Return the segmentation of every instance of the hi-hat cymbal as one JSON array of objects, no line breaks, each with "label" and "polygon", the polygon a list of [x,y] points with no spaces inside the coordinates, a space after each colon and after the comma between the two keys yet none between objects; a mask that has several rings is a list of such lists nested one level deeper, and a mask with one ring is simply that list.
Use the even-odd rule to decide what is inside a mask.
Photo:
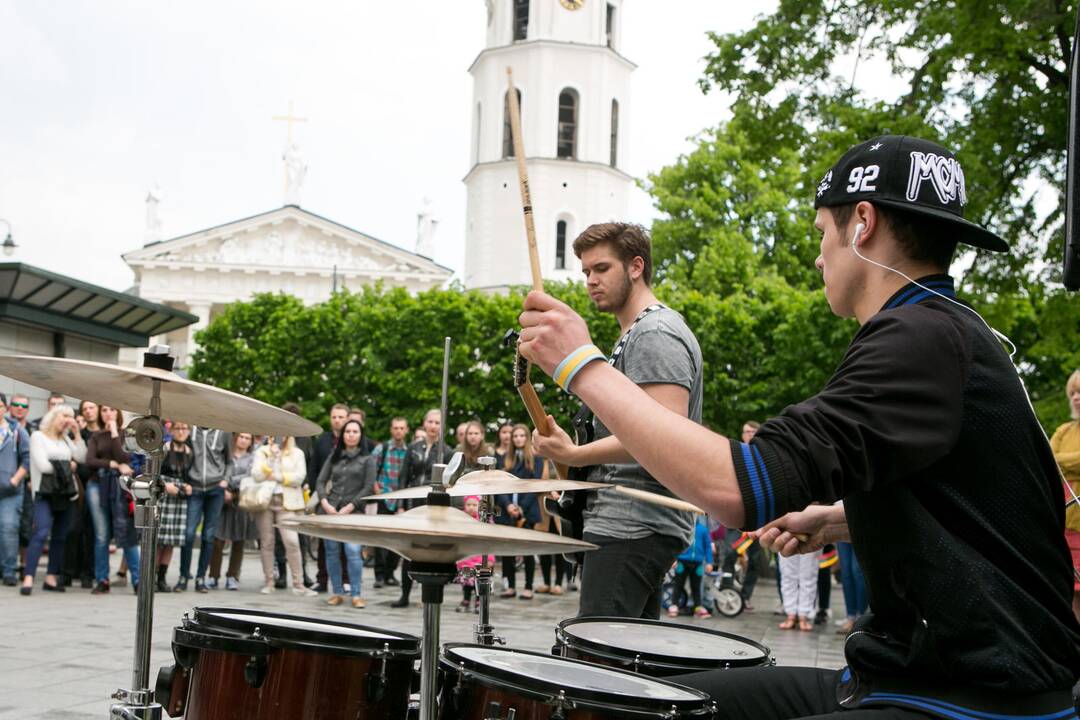
[{"label": "hi-hat cymbal", "polygon": [[[595,490],[610,487],[609,484],[559,479],[555,478],[546,480],[534,479],[523,479],[499,470],[482,470],[468,473],[459,478],[455,484],[446,490],[449,495],[456,497],[475,495],[482,496],[516,493],[534,493],[557,492],[575,490]],[[361,499],[374,500],[418,499],[426,497],[432,489],[431,485],[411,487],[385,493],[368,496]]]},{"label": "hi-hat cymbal", "polygon": [[172,372],[155,368],[126,368],[100,363],[62,358],[30,356],[0,356],[0,374],[48,390],[114,407],[137,414],[146,414],[149,409],[153,380],[159,380],[162,412],[163,417],[205,427],[267,435],[311,436],[322,431],[318,425],[299,416],[245,396],[182,378]]},{"label": "hi-hat cymbal", "polygon": [[342,516],[323,515],[283,518],[277,525],[309,535],[346,542],[387,548],[414,562],[451,563],[471,556],[484,554],[507,555],[548,555],[597,549],[595,545],[562,537],[558,535],[504,525],[484,523],[455,508],[428,504],[397,515],[376,515],[354,514]]}]

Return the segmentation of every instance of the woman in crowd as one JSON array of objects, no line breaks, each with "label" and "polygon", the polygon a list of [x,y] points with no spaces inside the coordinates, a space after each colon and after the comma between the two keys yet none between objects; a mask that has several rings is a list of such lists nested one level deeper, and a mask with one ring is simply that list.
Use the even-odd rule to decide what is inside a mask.
[{"label": "woman in crowd", "polygon": [[497,443],[494,452],[497,457],[504,457],[511,453],[512,445],[512,434],[514,426],[510,421],[504,423],[499,427],[497,437]]},{"label": "woman in crowd", "polygon": [[[1066,481],[1072,487],[1072,493],[1080,494],[1080,419],[1080,370],[1071,373],[1066,385],[1066,394],[1069,404],[1072,420],[1059,426],[1050,440],[1052,450]],[[1068,507],[1066,512],[1065,533],[1067,542],[1071,552],[1074,567],[1080,568],[1080,506],[1073,504]],[[1074,591],[1072,605],[1074,614],[1080,620],[1080,582],[1074,578]],[[1063,488],[1067,500],[1072,499],[1072,495]]]},{"label": "woman in crowd", "polygon": [[[513,426],[512,437],[512,452],[498,458],[501,468],[519,478],[528,479],[538,479],[544,477],[544,460],[533,452],[529,430],[523,423]],[[532,529],[542,521],[538,496],[534,493],[496,495],[496,502],[502,511],[496,518],[496,522]],[[502,574],[508,586],[499,596],[508,599],[516,596],[516,556],[503,556],[502,561]],[[519,596],[524,600],[532,599],[536,560],[534,556],[527,554],[524,558],[525,587]]]},{"label": "woman in crowd", "polygon": [[787,557],[779,557],[781,584],[780,588],[786,619],[778,625],[780,629],[792,629],[797,626],[800,631],[808,632],[813,630],[813,618],[817,600],[819,565],[820,553],[813,552]]},{"label": "woman in crowd", "polygon": [[483,468],[479,463],[479,457],[492,455],[491,446],[486,442],[484,425],[478,420],[471,420],[464,424],[464,436],[461,448],[463,455],[462,465],[464,472],[471,472]]},{"label": "woman in crowd", "polygon": [[[361,454],[362,427],[357,420],[348,420],[342,428],[340,441],[320,471],[316,484],[316,491],[320,499],[317,514],[338,515],[347,515],[356,511],[361,504],[360,498],[374,493],[376,474],[376,464],[374,456]],[[365,607],[365,602],[361,596],[363,563],[361,545],[357,543],[344,543],[324,538],[328,574],[332,587],[332,594],[326,602],[333,607],[344,602],[344,588],[340,555],[343,546],[348,565],[352,607],[359,609]]]},{"label": "woman in crowd", "polygon": [[165,448],[165,453],[160,471],[166,494],[160,499],[160,516],[156,567],[157,571],[156,590],[169,593],[172,589],[166,581],[166,574],[175,548],[184,544],[187,521],[187,498],[194,491],[187,474],[192,466],[193,454],[189,443],[191,428],[187,423],[174,421],[170,429],[171,437]]},{"label": "woman in crowd", "polygon": [[209,569],[208,587],[217,589],[226,541],[231,544],[230,555],[225,584],[227,590],[238,590],[245,541],[259,539],[258,529],[251,514],[242,510],[238,506],[240,482],[243,478],[250,477],[254,458],[252,433],[238,432],[233,435],[231,476],[225,494],[225,500],[214,543]]},{"label": "woman in crowd", "polygon": [[[77,464],[77,474],[81,491],[77,505],[72,514],[65,546],[65,558],[62,573],[62,581],[65,586],[70,586],[76,577],[80,579],[81,586],[85,589],[93,588],[94,568],[94,535],[91,515],[85,491],[95,472],[83,462]],[[102,429],[100,421],[99,407],[95,402],[84,400],[80,402],[75,418],[84,443],[88,443],[92,434]]]},{"label": "woman in crowd", "polygon": [[30,453],[31,487],[34,494],[32,537],[26,551],[24,576],[20,594],[31,595],[37,565],[48,537],[50,550],[43,590],[63,592],[65,588],[56,581],[63,558],[67,527],[73,508],[71,498],[47,496],[41,493],[42,477],[64,471],[66,465],[72,474],[76,471],[77,464],[85,459],[87,450],[78,429],[73,410],[69,405],[61,404],[49,410],[41,420],[40,429],[30,437]]},{"label": "woman in crowd", "polygon": [[[297,448],[293,437],[277,438],[271,437],[266,444],[259,447],[252,462],[252,477],[257,482],[274,482],[273,494],[269,507],[254,514],[259,534],[260,551],[264,576],[264,586],[260,592],[266,594],[274,593],[274,527],[281,519],[293,516],[304,510],[305,504],[302,487],[306,476],[306,462],[303,452]],[[286,551],[286,556],[293,583],[292,593],[302,596],[313,596],[317,594],[303,586],[299,540],[296,530],[281,528],[280,532]]]},{"label": "woman in crowd", "polygon": [[100,415],[103,429],[92,435],[87,446],[86,462],[96,474],[96,479],[91,481],[87,493],[95,535],[95,586],[92,594],[109,593],[109,543],[111,538],[121,547],[133,580],[133,587],[137,587],[139,567],[138,534],[131,515],[130,496],[120,483],[119,477],[132,475],[131,456],[123,450],[122,437],[123,416],[121,411],[107,405],[100,405]]}]

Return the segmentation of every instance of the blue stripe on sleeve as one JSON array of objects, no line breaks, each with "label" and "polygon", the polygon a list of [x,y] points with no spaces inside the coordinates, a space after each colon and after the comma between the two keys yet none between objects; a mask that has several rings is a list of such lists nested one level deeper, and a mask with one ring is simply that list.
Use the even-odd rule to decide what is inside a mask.
[{"label": "blue stripe on sleeve", "polygon": [[757,511],[757,523],[756,527],[760,527],[764,525],[765,506],[762,489],[754,463],[751,456],[750,447],[745,443],[740,443],[744,464],[747,470],[755,500],[755,504]]},{"label": "blue stripe on sleeve", "polygon": [[771,480],[759,449],[755,446],[750,446],[754,458],[757,466],[761,473],[762,481],[767,501],[766,515],[765,522],[771,522],[776,516],[775,500]]}]

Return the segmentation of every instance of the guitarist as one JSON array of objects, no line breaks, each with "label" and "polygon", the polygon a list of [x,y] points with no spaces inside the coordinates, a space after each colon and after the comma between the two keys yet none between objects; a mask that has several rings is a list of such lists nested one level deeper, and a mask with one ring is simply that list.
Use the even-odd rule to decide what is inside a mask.
[{"label": "guitarist", "polygon": [[[616,315],[623,335],[612,354],[612,365],[664,407],[700,423],[702,403],[702,357],[698,342],[680,315],[660,304],[651,289],[652,269],[651,244],[646,229],[636,225],[615,222],[591,225],[574,241],[573,248],[582,265],[590,297],[598,309]],[[695,524],[692,514],[642,502],[620,493],[602,491],[590,495],[584,514],[584,538],[601,549],[584,554],[579,616],[613,616],[658,619],[660,611],[660,588],[665,574],[679,554],[689,545]],[[587,480],[628,486],[655,493],[670,495],[623,447],[598,418],[593,419],[594,441],[579,446],[549,417],[552,433],[548,438],[534,432],[533,441],[537,454],[574,467],[591,467]]]}]

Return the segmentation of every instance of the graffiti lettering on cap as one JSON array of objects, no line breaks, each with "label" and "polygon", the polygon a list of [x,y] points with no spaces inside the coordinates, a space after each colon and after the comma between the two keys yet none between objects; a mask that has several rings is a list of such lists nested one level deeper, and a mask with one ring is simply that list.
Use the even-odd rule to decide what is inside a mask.
[{"label": "graffiti lettering on cap", "polygon": [[967,202],[965,179],[961,166],[955,158],[936,154],[914,151],[910,153],[911,159],[906,198],[913,202],[918,200],[922,183],[929,180],[942,204],[947,205],[957,200],[963,206]]}]

